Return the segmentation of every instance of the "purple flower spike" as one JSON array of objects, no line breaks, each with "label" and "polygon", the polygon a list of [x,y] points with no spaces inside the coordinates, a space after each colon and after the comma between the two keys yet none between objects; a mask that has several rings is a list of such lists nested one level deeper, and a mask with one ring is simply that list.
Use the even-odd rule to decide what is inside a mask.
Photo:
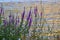
[{"label": "purple flower spike", "polygon": [[25,8],[24,6],[24,10],[22,14],[22,19],[24,19],[25,12]]},{"label": "purple flower spike", "polygon": [[14,23],[14,15],[12,15],[11,21]]},{"label": "purple flower spike", "polygon": [[11,12],[9,16],[9,21],[10,21],[12,17]]},{"label": "purple flower spike", "polygon": [[14,15],[10,15],[12,14],[10,12],[9,19],[9,23],[12,24],[10,23],[14,24]]},{"label": "purple flower spike", "polygon": [[4,10],[3,9],[3,5],[1,3],[0,11],[0,15],[3,14]]},{"label": "purple flower spike", "polygon": [[0,8],[0,15],[2,12],[2,8]]},{"label": "purple flower spike", "polygon": [[4,18],[3,23],[5,27],[7,24],[7,22]]},{"label": "purple flower spike", "polygon": [[17,26],[19,24],[20,20],[19,21],[19,17],[20,16],[16,17],[16,20],[15,25]]},{"label": "purple flower spike", "polygon": [[29,23],[29,27],[30,27],[32,22],[32,18],[30,18]]},{"label": "purple flower spike", "polygon": [[34,9],[34,13],[36,17],[37,15],[37,10],[38,12],[37,7],[37,5]]},{"label": "purple flower spike", "polygon": [[12,16],[10,12],[9,18],[13,17]]},{"label": "purple flower spike", "polygon": [[2,13],[3,13],[3,17],[4,15],[4,9]]},{"label": "purple flower spike", "polygon": [[18,15],[18,21],[17,19],[18,23],[20,22],[19,17]]},{"label": "purple flower spike", "polygon": [[29,14],[27,18],[27,22],[28,21],[31,15],[31,7],[29,13]]},{"label": "purple flower spike", "polygon": [[17,17],[16,15],[15,24],[16,26],[17,24]]},{"label": "purple flower spike", "polygon": [[18,22],[17,24],[17,20],[16,19],[15,25],[17,26]]},{"label": "purple flower spike", "polygon": [[41,18],[42,16],[42,11],[41,13]]}]

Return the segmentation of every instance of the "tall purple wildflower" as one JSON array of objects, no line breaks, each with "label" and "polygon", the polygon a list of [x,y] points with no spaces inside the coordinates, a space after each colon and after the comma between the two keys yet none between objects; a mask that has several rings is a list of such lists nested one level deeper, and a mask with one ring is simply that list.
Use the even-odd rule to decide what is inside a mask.
[{"label": "tall purple wildflower", "polygon": [[6,24],[8,23],[6,19],[4,19],[3,22],[4,26],[8,25]]},{"label": "tall purple wildflower", "polygon": [[10,12],[9,18],[10,20],[12,16]]},{"label": "tall purple wildflower", "polygon": [[4,17],[4,11],[3,9],[2,14]]},{"label": "tall purple wildflower", "polygon": [[18,25],[20,21],[19,22],[19,17],[20,16],[16,17],[16,20],[15,25]]},{"label": "tall purple wildflower", "polygon": [[11,19],[10,21],[11,17],[11,13],[10,12],[9,19],[9,25],[11,21]]},{"label": "tall purple wildflower", "polygon": [[15,20],[14,19],[14,15],[12,15],[12,18],[11,21],[13,25]]},{"label": "tall purple wildflower", "polygon": [[18,23],[17,20],[16,18],[15,26],[17,26]]},{"label": "tall purple wildflower", "polygon": [[3,14],[4,15],[3,4],[1,4],[0,10],[0,14]]},{"label": "tall purple wildflower", "polygon": [[17,19],[18,17],[16,15],[15,24],[16,26],[17,24]]},{"label": "tall purple wildflower", "polygon": [[31,15],[31,7],[28,15],[27,20],[28,21]]},{"label": "tall purple wildflower", "polygon": [[32,18],[30,18],[29,23],[29,27],[30,27],[32,22]]},{"label": "tall purple wildflower", "polygon": [[19,15],[17,20],[18,24],[20,22]]},{"label": "tall purple wildflower", "polygon": [[2,8],[0,8],[0,14],[2,14]]},{"label": "tall purple wildflower", "polygon": [[42,16],[42,11],[41,13],[41,18]]},{"label": "tall purple wildflower", "polygon": [[38,12],[37,7],[37,5],[34,9],[34,13],[36,17],[37,15],[37,10]]},{"label": "tall purple wildflower", "polygon": [[40,14],[41,19],[40,17],[40,24],[41,26],[42,16],[42,11]]},{"label": "tall purple wildflower", "polygon": [[25,12],[25,8],[24,6],[24,10],[22,14],[22,21],[24,18]]},{"label": "tall purple wildflower", "polygon": [[12,23],[13,25],[14,21],[14,16],[13,14],[12,16],[10,12],[9,19],[9,23],[11,24]]},{"label": "tall purple wildflower", "polygon": [[24,10],[22,14],[21,22],[20,23],[20,27],[22,27],[23,23],[23,21],[25,13],[25,8],[24,6]]}]

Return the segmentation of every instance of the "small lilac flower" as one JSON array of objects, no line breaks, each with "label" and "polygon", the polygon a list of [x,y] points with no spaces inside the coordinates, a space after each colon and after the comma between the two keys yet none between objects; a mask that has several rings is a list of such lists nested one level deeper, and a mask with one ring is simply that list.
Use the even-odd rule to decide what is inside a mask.
[{"label": "small lilac flower", "polygon": [[27,20],[28,21],[31,15],[31,7],[28,15]]},{"label": "small lilac flower", "polygon": [[37,15],[37,10],[38,12],[37,7],[37,5],[35,9],[34,7],[34,13],[36,17]]},{"label": "small lilac flower", "polygon": [[22,14],[22,19],[24,19],[25,12],[25,8],[24,6],[24,10]]}]

